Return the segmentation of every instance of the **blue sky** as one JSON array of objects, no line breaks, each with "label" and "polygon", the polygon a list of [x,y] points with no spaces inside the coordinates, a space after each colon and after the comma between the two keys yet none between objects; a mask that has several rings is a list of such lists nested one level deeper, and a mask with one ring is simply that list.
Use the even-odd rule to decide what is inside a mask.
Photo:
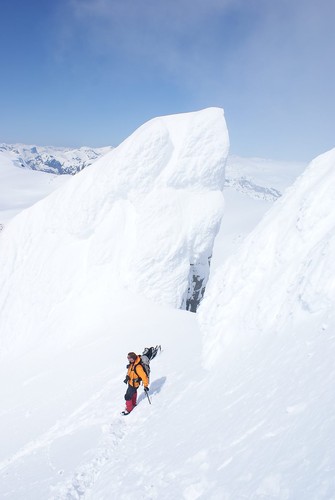
[{"label": "blue sky", "polygon": [[0,57],[1,79],[0,142],[19,142],[43,145],[92,146],[117,145],[142,123],[155,116],[196,110],[209,106],[224,107],[231,140],[231,152],[242,155],[286,159],[308,160],[335,146],[335,66],[334,62],[335,40],[335,2],[331,0],[56,0],[2,0],[0,23]]}]

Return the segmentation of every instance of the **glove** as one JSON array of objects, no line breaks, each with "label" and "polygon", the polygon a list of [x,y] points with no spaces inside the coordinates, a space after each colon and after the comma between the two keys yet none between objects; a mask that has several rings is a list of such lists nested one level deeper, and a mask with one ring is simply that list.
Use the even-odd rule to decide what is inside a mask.
[{"label": "glove", "polygon": [[149,388],[148,387],[144,387],[144,390],[146,393],[149,392]]},{"label": "glove", "polygon": [[125,384],[127,384],[129,380],[129,376],[127,375],[124,381]]}]

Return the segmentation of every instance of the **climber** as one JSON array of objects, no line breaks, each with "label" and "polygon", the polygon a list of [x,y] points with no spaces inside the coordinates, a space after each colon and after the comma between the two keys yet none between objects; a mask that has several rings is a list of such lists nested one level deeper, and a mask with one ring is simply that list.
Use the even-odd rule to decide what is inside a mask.
[{"label": "climber", "polygon": [[144,391],[147,392],[149,391],[149,380],[141,362],[141,357],[133,352],[129,352],[127,356],[129,363],[127,366],[128,371],[124,383],[129,384],[125,395],[126,405],[126,409],[121,413],[124,415],[128,415],[133,409],[136,405],[137,399],[137,390],[142,382],[144,386]]}]

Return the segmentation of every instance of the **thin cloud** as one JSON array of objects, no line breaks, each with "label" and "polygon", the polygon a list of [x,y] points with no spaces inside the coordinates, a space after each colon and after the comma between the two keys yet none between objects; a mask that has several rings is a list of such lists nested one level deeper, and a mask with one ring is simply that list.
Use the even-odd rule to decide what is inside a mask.
[{"label": "thin cloud", "polygon": [[215,45],[215,33],[211,34],[208,28],[218,16],[224,16],[232,6],[237,4],[236,0],[192,0],[172,0],[161,2],[150,0],[143,2],[132,0],[113,1],[103,0],[71,0],[71,6],[69,22],[73,24],[74,32],[85,29],[87,33],[87,42],[93,50],[103,53],[124,53],[124,57],[141,57],[170,70],[179,65],[178,61],[183,63],[186,57],[194,58],[199,52],[203,52],[211,45]]},{"label": "thin cloud", "polygon": [[172,27],[180,26],[180,28],[204,21],[207,16],[212,17],[217,13],[224,12],[230,5],[240,3],[235,0],[202,0],[171,0],[167,1],[147,0],[143,2],[136,0],[71,0],[70,5],[75,15],[79,18],[91,17],[101,18],[108,20],[114,20],[117,18],[124,20],[136,19],[137,24],[146,19],[147,24],[152,26],[172,23]]},{"label": "thin cloud", "polygon": [[[62,32],[58,46],[57,59],[68,70],[73,67],[75,72],[78,64],[82,64],[77,57],[85,58],[90,68],[90,74],[94,72],[113,81],[115,75],[130,71],[131,67],[135,68],[139,79],[143,77],[153,81],[158,78],[188,94],[188,106],[202,107],[208,103],[199,102],[206,93],[211,95],[208,104],[223,103],[222,92],[228,79],[229,63],[233,55],[248,35],[247,31],[235,37],[230,18],[232,11],[236,12],[243,1],[237,0],[148,0],[144,1],[134,0],[71,0],[62,14]],[[228,41],[233,35],[234,41]]]},{"label": "thin cloud", "polygon": [[[71,0],[67,3],[68,9],[62,20],[62,39],[60,52],[72,65],[76,58],[71,55],[71,48],[77,52],[79,44],[90,55],[103,56],[106,64],[114,65],[117,59],[129,64],[143,65],[144,70],[165,72],[167,78],[187,87],[194,93],[202,98],[208,93],[213,101],[224,102],[239,88],[242,98],[253,98],[252,92],[277,92],[286,87],[291,99],[295,92],[293,88],[302,85],[303,72],[311,79],[317,79],[320,71],[331,72],[324,65],[332,53],[335,41],[332,23],[335,16],[335,3],[331,0],[281,0],[277,2],[266,0],[88,0]],[[288,99],[283,91],[280,100]],[[293,83],[286,80],[291,74]]]},{"label": "thin cloud", "polygon": [[335,15],[335,1],[328,0],[172,0],[69,0],[62,17],[61,51],[68,66],[79,64],[86,64],[90,75],[98,72],[102,79],[109,76],[112,85],[115,76],[124,73],[127,82],[129,68],[136,68],[130,75],[140,83],[144,74],[156,86],[162,81],[172,89],[178,87],[187,97],[187,105],[195,108],[213,104],[225,106],[231,124],[235,120],[237,135],[252,146],[256,120],[259,133],[256,142],[273,141],[273,149],[278,148],[278,138],[287,135],[289,142],[297,132],[308,127],[302,115],[307,112],[309,128],[306,133],[301,132],[301,142],[307,135],[322,134],[313,127],[313,123],[323,122],[325,136],[335,114],[333,92],[335,73],[332,62],[335,37],[333,22]]},{"label": "thin cloud", "polygon": [[[325,35],[333,38],[332,18],[334,19],[334,2],[330,0],[282,0],[275,2],[264,0],[169,0],[162,1],[152,0],[70,0],[69,7],[63,28],[66,38],[62,46],[64,50],[71,46],[68,33],[72,33],[73,41],[79,36],[82,44],[98,54],[123,57],[129,59],[138,59],[150,65],[156,66],[180,77],[186,77],[191,72],[190,79],[203,73],[217,78],[236,68],[245,73],[251,71],[253,66],[263,72],[266,66],[275,68],[276,59],[278,69],[281,64],[290,65],[291,61],[304,59],[307,47],[313,57],[323,42]],[[240,18],[244,23],[243,29],[239,29]],[[234,31],[239,35],[234,37]],[[303,39],[304,46],[300,46]]]}]

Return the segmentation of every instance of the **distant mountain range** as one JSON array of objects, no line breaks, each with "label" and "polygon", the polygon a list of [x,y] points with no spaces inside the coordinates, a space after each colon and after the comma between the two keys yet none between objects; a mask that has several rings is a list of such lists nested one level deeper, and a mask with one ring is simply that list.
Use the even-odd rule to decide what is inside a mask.
[{"label": "distant mountain range", "polygon": [[5,155],[7,159],[11,159],[16,166],[23,168],[57,174],[74,174],[86,167],[90,165],[96,160],[113,149],[109,146],[100,148],[82,147],[75,149],[59,147],[55,147],[15,144],[8,144],[0,143],[0,162],[1,160],[1,152]]},{"label": "distant mountain range", "polygon": [[285,161],[269,159],[248,157],[243,157],[232,154],[228,156],[225,174],[225,188],[231,188],[245,194],[254,199],[274,201],[281,196],[287,187],[291,185],[307,166],[305,162],[291,161]]},{"label": "distant mountain range", "polygon": [[[296,178],[305,169],[306,164],[302,162],[283,161],[260,158],[247,158],[229,154],[226,167],[225,186],[245,194],[252,198],[273,201],[280,197],[287,186],[292,184]],[[14,166],[42,172],[60,175],[73,175],[89,166],[102,156],[110,152],[114,147],[109,146],[98,148],[87,147],[73,148],[0,143],[0,167],[4,164],[9,162]]]}]

